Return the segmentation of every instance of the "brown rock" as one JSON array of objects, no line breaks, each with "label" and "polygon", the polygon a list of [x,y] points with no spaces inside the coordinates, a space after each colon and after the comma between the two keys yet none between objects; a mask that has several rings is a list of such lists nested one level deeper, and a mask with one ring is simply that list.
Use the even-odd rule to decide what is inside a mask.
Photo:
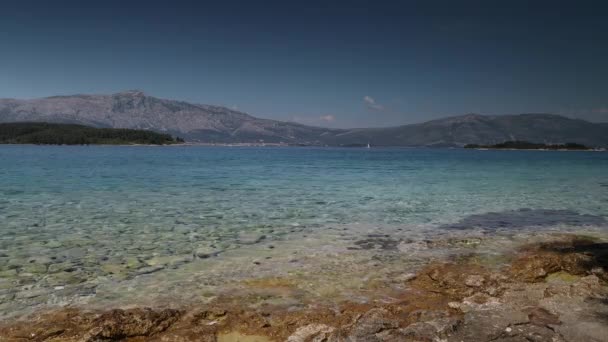
[{"label": "brown rock", "polygon": [[319,341],[325,341],[329,338],[331,333],[335,331],[335,328],[324,324],[310,324],[305,326],[298,328],[292,335],[288,337],[287,342],[298,342]]},{"label": "brown rock", "polygon": [[465,297],[471,296],[477,292],[488,292],[492,295],[498,295],[503,291],[501,278],[494,275],[479,264],[465,262],[462,263],[431,264],[421,271],[417,277],[410,282],[411,286],[418,289],[445,296],[451,300],[460,300]]},{"label": "brown rock", "polygon": [[531,323],[537,325],[542,326],[555,325],[562,324],[558,316],[551,313],[545,309],[538,307],[533,308],[524,311],[528,313],[528,317]]},{"label": "brown rock", "polygon": [[465,281],[465,284],[470,287],[482,287],[485,281],[484,277],[480,275],[471,275],[467,277]]},{"label": "brown rock", "polygon": [[535,282],[543,280],[549,273],[560,271],[561,269],[559,257],[556,253],[541,253],[537,254],[527,255],[516,260],[512,264],[509,271],[512,277],[518,280],[528,282]]},{"label": "brown rock", "polygon": [[352,328],[349,335],[350,340],[355,341],[365,340],[374,341],[382,341],[387,339],[377,335],[383,333],[385,336],[389,330],[396,330],[399,326],[397,321],[389,318],[390,314],[386,309],[376,308],[367,312],[358,319]]},{"label": "brown rock", "polygon": [[400,330],[400,332],[405,339],[417,341],[435,341],[446,337],[455,331],[461,322],[460,319],[452,317],[445,317],[429,321],[413,323],[405,328]]},{"label": "brown rock", "polygon": [[178,310],[167,309],[159,311],[154,311],[148,308],[141,309],[122,310],[118,309],[103,314],[93,322],[93,327],[88,334],[88,340],[93,340],[101,338],[110,339],[119,339],[127,337],[142,336],[150,336],[164,331],[180,318],[181,314]]},{"label": "brown rock", "polygon": [[522,249],[524,255],[514,261],[508,271],[509,274],[517,280],[529,282],[535,282],[543,280],[548,274],[560,271],[562,271],[575,275],[583,275],[596,274],[601,276],[605,274],[604,269],[608,264],[608,244],[594,242],[588,239],[577,237],[566,237],[560,240],[543,243],[527,246]]}]

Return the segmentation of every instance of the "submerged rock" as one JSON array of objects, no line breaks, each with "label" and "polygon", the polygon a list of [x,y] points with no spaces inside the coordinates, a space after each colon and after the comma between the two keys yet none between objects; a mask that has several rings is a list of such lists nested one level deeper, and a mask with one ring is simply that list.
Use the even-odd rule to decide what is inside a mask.
[{"label": "submerged rock", "polygon": [[47,267],[45,264],[35,263],[31,263],[24,265],[21,270],[21,272],[33,274],[43,274],[47,272]]},{"label": "submerged rock", "polygon": [[267,237],[265,234],[257,232],[243,232],[238,235],[238,242],[242,244],[255,244],[260,242],[266,239]]},{"label": "submerged rock", "polygon": [[422,251],[429,249],[428,243],[424,241],[410,242],[406,241],[402,241],[395,247],[402,253],[414,255]]},{"label": "submerged rock", "polygon": [[130,258],[126,258],[125,262],[125,266],[130,269],[135,269],[139,268],[143,266],[143,264],[138,258],[132,257],[128,257]]},{"label": "submerged rock", "polygon": [[145,261],[148,266],[157,266],[161,265],[166,266],[171,266],[175,267],[192,261],[192,255],[170,255],[166,256],[160,256],[154,257]]},{"label": "submerged rock", "polygon": [[27,289],[29,290],[20,291],[16,293],[15,298],[20,299],[26,299],[38,297],[47,295],[48,291],[44,289]]},{"label": "submerged rock", "polygon": [[72,263],[68,262],[64,262],[62,263],[54,263],[49,265],[48,268],[48,273],[55,273],[64,271],[68,271],[74,269],[75,269],[76,266]]},{"label": "submerged rock", "polygon": [[[303,305],[282,305],[255,302],[247,295],[228,297],[219,296],[211,302],[177,310],[169,309],[138,309],[92,312],[64,310],[35,319],[0,324],[0,341],[90,341],[113,340],[133,342],[146,341],[202,341],[206,342],[265,341],[311,342],[366,341],[445,341],[449,342],[528,341],[581,341],[604,342],[608,333],[608,288],[596,270],[603,267],[602,250],[588,244],[583,246],[569,240],[558,242],[524,247],[510,266],[499,269],[478,264],[475,257],[463,257],[450,262],[433,262],[414,275],[400,271],[388,285],[400,280],[399,291],[391,289],[387,296],[365,302],[328,303],[311,301]],[[298,284],[290,278],[264,278],[241,283],[257,290],[251,293],[262,296],[303,294],[291,288]],[[17,296],[20,300],[49,295],[32,286],[23,287]],[[140,272],[150,272],[163,268],[159,265],[140,268]]]},{"label": "submerged rock", "polygon": [[46,244],[45,246],[49,248],[58,248],[62,246],[62,243],[56,240],[49,240]]},{"label": "submerged rock", "polygon": [[16,277],[18,273],[17,270],[18,269],[8,269],[0,271],[0,278],[11,278]]},{"label": "submerged rock", "polygon": [[374,234],[368,236],[368,238],[356,241],[353,243],[358,247],[350,247],[349,249],[355,250],[359,249],[364,250],[371,250],[375,249],[382,250],[396,250],[400,242],[387,236],[381,235],[372,235]]},{"label": "submerged rock", "polygon": [[49,275],[46,279],[47,283],[52,286],[66,285],[70,285],[79,284],[85,281],[86,279],[85,275],[80,272],[59,272]]},{"label": "submerged rock", "polygon": [[157,272],[164,269],[165,267],[162,265],[155,265],[157,266],[153,266],[143,267],[139,269],[135,272],[135,275],[141,275],[148,274],[152,273]]},{"label": "submerged rock", "polygon": [[125,266],[121,264],[102,264],[100,268],[105,272],[108,273],[117,275],[123,273],[125,270]]},{"label": "submerged rock", "polygon": [[219,249],[214,247],[208,246],[202,246],[198,248],[197,248],[194,254],[199,258],[207,258],[215,256],[216,256],[223,251]]}]

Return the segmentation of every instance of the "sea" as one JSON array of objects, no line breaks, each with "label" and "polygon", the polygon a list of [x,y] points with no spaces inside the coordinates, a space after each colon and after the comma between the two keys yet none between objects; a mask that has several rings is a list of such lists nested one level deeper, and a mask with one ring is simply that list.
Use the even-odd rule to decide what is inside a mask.
[{"label": "sea", "polygon": [[371,300],[359,291],[363,282],[394,277],[396,271],[406,273],[438,255],[426,252],[425,241],[435,240],[472,242],[487,239],[486,250],[499,249],[512,241],[540,234],[576,233],[592,235],[608,235],[608,153],[585,151],[513,151],[418,148],[246,147],[210,146],[57,146],[0,145],[0,317],[13,317],[47,309],[68,306],[174,305],[208,300],[246,291],[249,279],[290,278],[300,291],[289,295],[272,294],[263,299],[294,306],[311,299],[342,296],[361,301]]}]

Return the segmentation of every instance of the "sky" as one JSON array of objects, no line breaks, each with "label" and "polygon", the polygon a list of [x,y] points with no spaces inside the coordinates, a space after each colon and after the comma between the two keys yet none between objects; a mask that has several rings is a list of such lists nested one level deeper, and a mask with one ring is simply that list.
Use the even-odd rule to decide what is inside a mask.
[{"label": "sky", "polygon": [[357,1],[151,1],[62,1],[7,0],[0,2],[0,98],[27,98],[86,93],[109,94],[131,89],[139,89],[152,96],[225,106],[261,117],[329,127],[377,127],[413,123],[448,116],[469,113],[494,114],[534,113],[553,113],[608,123],[608,2],[594,1]]}]

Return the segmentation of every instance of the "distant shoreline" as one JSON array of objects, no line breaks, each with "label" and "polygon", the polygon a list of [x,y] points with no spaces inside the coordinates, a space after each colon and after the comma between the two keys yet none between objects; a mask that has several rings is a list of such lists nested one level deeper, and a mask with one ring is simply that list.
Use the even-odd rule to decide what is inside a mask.
[{"label": "distant shoreline", "polygon": [[557,144],[553,144],[535,143],[527,141],[506,141],[502,143],[492,145],[470,144],[465,145],[464,148],[468,149],[489,150],[522,150],[545,151],[604,151],[604,148],[592,147],[586,146],[582,144],[570,142]]},{"label": "distant shoreline", "polygon": [[0,142],[0,146],[98,146],[121,147],[238,147],[272,147],[295,148],[336,148],[352,150],[366,150],[389,149],[443,149],[489,151],[531,151],[566,152],[608,152],[607,148],[573,149],[550,149],[544,148],[528,149],[514,148],[470,147],[450,147],[444,146],[440,147],[432,146],[379,146],[368,148],[364,147],[323,145],[307,145],[275,144],[269,143],[265,144],[253,143],[205,143],[191,142],[164,144],[106,144],[102,143],[98,144],[93,143],[89,144],[46,144],[24,143],[10,143]]},{"label": "distant shoreline", "polygon": [[595,148],[583,150],[569,149],[527,149],[507,148],[466,148],[481,151],[489,150],[496,151],[496,150],[503,151],[535,151],[560,152],[604,152],[608,151],[604,148]]}]

